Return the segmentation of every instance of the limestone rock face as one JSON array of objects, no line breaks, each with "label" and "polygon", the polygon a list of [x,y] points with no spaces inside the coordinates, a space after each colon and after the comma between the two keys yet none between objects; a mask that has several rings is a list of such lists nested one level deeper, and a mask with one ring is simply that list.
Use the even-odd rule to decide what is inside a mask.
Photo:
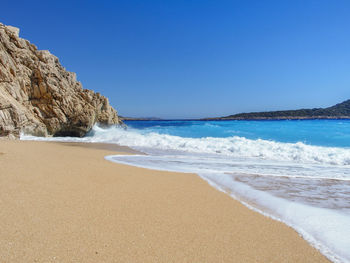
[{"label": "limestone rock face", "polygon": [[90,90],[83,89],[81,83],[76,80],[76,74],[65,70],[61,65],[56,57],[46,50],[40,50],[28,41],[19,37],[19,29],[11,26],[6,26],[0,23],[0,136],[14,136],[18,137],[21,132],[39,136],[83,136],[97,123],[108,125],[121,123],[116,111],[110,106],[107,98]]}]

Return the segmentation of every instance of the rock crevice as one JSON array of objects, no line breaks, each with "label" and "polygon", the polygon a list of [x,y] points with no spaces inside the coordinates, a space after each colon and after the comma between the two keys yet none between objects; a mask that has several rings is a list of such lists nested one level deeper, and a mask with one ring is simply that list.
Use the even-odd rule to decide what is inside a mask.
[{"label": "rock crevice", "polygon": [[100,123],[104,125],[121,124],[121,121],[116,112],[110,105],[107,98],[90,90],[83,89],[81,83],[77,81],[75,73],[69,72],[59,63],[59,59],[46,50],[40,50],[28,41],[19,37],[19,29],[11,26],[6,26],[0,23],[0,136],[13,136],[18,137],[21,132],[39,136],[83,136],[92,128],[95,123]]}]

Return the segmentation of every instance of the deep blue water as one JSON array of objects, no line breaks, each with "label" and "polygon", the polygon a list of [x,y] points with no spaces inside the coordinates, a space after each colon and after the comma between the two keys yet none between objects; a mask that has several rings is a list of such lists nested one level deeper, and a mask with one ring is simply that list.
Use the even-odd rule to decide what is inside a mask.
[{"label": "deep blue water", "polygon": [[124,121],[128,126],[142,131],[146,133],[153,132],[191,138],[217,137],[222,138],[235,136],[244,137],[248,139],[258,139],[271,140],[279,142],[288,142],[292,143],[301,142],[311,145],[339,147],[350,147],[350,120],[281,120],[247,121],[243,120],[221,121],[193,121],[179,120],[167,121],[157,120],[155,121]]}]

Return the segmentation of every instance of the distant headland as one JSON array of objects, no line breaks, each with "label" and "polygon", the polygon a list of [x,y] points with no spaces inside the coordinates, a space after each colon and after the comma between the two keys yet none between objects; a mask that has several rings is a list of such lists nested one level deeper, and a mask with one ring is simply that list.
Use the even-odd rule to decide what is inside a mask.
[{"label": "distant headland", "polygon": [[295,119],[350,119],[350,99],[343,102],[330,107],[324,108],[302,109],[297,110],[275,111],[259,112],[241,113],[233,115],[223,117],[205,118],[201,120],[272,120]]}]

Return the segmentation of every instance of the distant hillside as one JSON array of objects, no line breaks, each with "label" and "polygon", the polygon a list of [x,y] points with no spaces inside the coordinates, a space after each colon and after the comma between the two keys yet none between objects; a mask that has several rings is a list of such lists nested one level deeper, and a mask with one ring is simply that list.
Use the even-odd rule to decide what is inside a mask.
[{"label": "distant hillside", "polygon": [[227,116],[226,117],[208,118],[205,120],[242,120],[249,119],[253,120],[276,119],[320,119],[341,118],[345,118],[350,119],[350,100],[348,100],[343,102],[327,108],[302,109],[296,110],[277,111],[259,112],[243,113]]}]

